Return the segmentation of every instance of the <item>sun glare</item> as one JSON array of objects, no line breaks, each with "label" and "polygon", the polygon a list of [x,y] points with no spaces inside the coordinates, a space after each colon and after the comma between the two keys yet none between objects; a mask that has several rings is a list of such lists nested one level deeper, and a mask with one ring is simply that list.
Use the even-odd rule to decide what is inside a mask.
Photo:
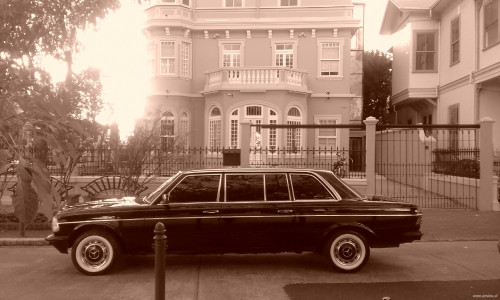
[{"label": "sun glare", "polygon": [[[136,119],[143,115],[149,77],[146,68],[146,42],[141,30],[145,23],[143,8],[128,1],[122,1],[122,8],[108,15],[98,24],[97,28],[90,28],[78,35],[82,45],[80,52],[74,55],[73,71],[77,73],[89,67],[93,67],[101,70],[101,80],[103,87],[103,98],[105,103],[109,103],[111,107],[99,115],[98,121],[103,124],[118,123],[122,140],[126,138],[133,130]],[[66,68],[64,63],[48,58],[44,62],[44,66],[49,70],[55,82],[63,81],[66,75]]]}]

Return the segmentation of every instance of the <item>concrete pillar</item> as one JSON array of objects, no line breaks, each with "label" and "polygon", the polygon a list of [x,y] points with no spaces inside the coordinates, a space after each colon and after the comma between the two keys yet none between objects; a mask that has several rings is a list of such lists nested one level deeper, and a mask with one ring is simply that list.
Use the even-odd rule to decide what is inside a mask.
[{"label": "concrete pillar", "polygon": [[480,128],[480,186],[477,205],[479,211],[492,211],[494,202],[498,201],[494,187],[496,187],[496,183],[494,182],[493,163],[493,125],[495,121],[488,117],[486,117],[479,120]]},{"label": "concrete pillar", "polygon": [[367,182],[366,193],[368,195],[374,195],[375,193],[376,180],[375,173],[375,141],[376,125],[379,120],[373,117],[368,117],[364,122],[366,126],[366,178]]},{"label": "concrete pillar", "polygon": [[241,125],[241,149],[240,166],[243,167],[248,168],[250,164],[250,152],[251,130],[251,125],[250,121],[244,121],[240,123]]}]

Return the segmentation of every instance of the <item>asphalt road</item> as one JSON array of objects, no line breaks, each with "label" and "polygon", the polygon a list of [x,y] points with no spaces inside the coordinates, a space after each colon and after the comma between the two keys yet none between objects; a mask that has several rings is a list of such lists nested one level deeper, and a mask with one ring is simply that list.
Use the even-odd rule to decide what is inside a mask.
[{"label": "asphalt road", "polygon": [[[360,272],[353,274],[343,274],[331,270],[320,256],[313,254],[210,255],[204,256],[167,256],[166,285],[166,299],[309,299],[384,299],[453,299],[500,299],[500,256],[495,241],[465,241],[461,242],[420,242],[403,245],[399,248],[373,249],[369,262]],[[2,247],[0,251],[0,296],[1,300],[20,299],[154,299],[154,256],[124,256],[120,265],[111,273],[105,276],[91,277],[80,274],[73,266],[68,255],[61,254],[51,247]]]}]

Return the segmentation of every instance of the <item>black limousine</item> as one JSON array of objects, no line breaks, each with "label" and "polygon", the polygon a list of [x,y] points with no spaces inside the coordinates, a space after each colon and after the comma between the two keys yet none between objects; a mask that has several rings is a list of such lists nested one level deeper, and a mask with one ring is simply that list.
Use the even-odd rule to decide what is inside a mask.
[{"label": "black limousine", "polygon": [[365,265],[370,255],[370,247],[395,247],[421,238],[422,213],[416,205],[405,203],[371,199],[361,196],[329,171],[304,169],[244,169],[231,169],[182,171],[170,178],[148,196],[92,201],[63,207],[52,220],[52,234],[45,239],[61,253],[70,253],[75,267],[84,274],[95,275],[107,273],[115,264],[121,253],[139,254],[153,252],[154,227],[159,221],[165,225],[168,242],[167,253],[268,253],[312,251],[324,254],[328,261],[335,269],[345,272],[355,272]]}]

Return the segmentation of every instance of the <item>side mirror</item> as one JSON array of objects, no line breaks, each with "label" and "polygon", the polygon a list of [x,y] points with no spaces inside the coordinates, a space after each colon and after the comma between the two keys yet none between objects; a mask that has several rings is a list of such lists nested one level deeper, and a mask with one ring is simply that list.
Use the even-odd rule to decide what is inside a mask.
[{"label": "side mirror", "polygon": [[162,194],[162,203],[166,204],[169,203],[169,194]]}]

